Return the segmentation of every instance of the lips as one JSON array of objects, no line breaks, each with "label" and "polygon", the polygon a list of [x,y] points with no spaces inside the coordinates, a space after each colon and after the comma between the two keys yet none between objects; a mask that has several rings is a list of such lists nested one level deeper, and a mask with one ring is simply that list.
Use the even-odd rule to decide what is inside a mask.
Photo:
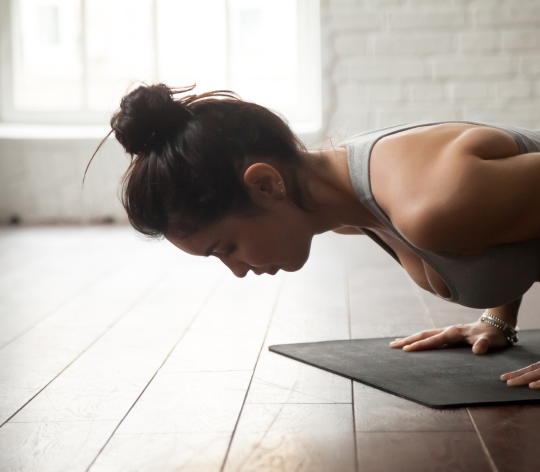
[{"label": "lips", "polygon": [[259,275],[257,276],[264,274],[275,275],[280,269],[280,267],[276,266],[275,266],[271,268],[271,269],[263,271],[255,271],[254,269],[250,269],[252,270],[254,274]]}]

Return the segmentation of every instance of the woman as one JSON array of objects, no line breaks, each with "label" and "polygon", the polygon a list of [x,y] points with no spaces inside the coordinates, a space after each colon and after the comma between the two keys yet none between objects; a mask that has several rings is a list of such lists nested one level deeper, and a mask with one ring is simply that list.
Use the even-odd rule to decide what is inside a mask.
[{"label": "woman", "polygon": [[[391,347],[414,351],[463,342],[471,343],[475,355],[516,342],[515,330],[521,297],[540,276],[540,133],[514,128],[462,122],[452,122],[394,127],[354,137],[338,147],[321,151],[307,151],[281,119],[263,107],[242,101],[230,92],[216,92],[173,99],[175,95],[192,89],[173,90],[161,84],[139,87],[122,99],[120,108],[111,121],[112,130],[133,161],[123,179],[122,200],[132,225],[140,232],[151,237],[163,237],[188,254],[218,257],[237,277],[244,277],[250,269],[257,274],[299,270],[308,258],[312,236],[331,230],[346,234],[365,234],[386,249],[420,287],[448,300],[470,307],[487,309],[480,321],[473,323],[426,331],[392,342]],[[511,385],[529,384],[533,388],[540,388],[540,363],[500,377]]]}]

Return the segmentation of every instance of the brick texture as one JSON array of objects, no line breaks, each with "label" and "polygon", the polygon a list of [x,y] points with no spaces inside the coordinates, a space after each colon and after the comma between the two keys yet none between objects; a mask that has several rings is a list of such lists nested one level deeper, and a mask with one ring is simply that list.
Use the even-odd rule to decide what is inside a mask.
[{"label": "brick texture", "polygon": [[326,92],[325,135],[336,137],[403,123],[430,120],[468,120],[506,123],[540,130],[540,0],[321,0],[323,41],[332,37],[331,47],[323,47],[326,67],[323,76]]},{"label": "brick texture", "polygon": [[127,223],[125,212],[117,197],[117,193],[121,176],[127,167],[129,160],[114,140],[109,140],[96,156],[88,172],[83,190],[82,180],[87,163],[100,142],[100,139],[0,139],[0,224],[5,224],[15,217],[20,218],[23,224],[58,223],[101,223],[106,222]]},{"label": "brick texture", "polygon": [[[364,131],[409,122],[440,120],[467,120],[505,123],[540,130],[540,0],[321,0],[321,10],[324,116],[324,126],[319,135],[310,137],[308,142],[336,144],[348,136]],[[25,223],[62,222],[98,222],[108,218],[118,222],[126,222],[125,214],[117,198],[118,182],[127,165],[127,159],[113,140],[108,142],[91,167],[84,190],[80,188],[85,167],[99,140],[26,140],[0,139],[0,224],[17,215]]]}]

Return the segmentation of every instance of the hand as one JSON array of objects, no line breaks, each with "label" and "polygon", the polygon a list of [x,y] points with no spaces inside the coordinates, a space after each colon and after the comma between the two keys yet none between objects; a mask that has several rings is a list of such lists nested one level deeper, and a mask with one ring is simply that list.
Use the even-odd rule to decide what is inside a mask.
[{"label": "hand", "polygon": [[[399,338],[389,344],[391,348],[401,348],[406,351],[414,351],[429,350],[460,343],[467,343],[471,344],[473,353],[478,355],[486,353],[489,349],[506,347],[508,343],[504,334],[500,329],[490,326],[483,322],[478,321],[474,323],[457,325],[439,329],[426,330],[405,338]],[[540,369],[538,372],[538,379],[540,379]]]},{"label": "hand", "polygon": [[512,386],[518,386],[528,384],[530,388],[540,388],[540,361],[522,369],[505,374],[501,376],[501,381],[507,381],[507,385]]}]

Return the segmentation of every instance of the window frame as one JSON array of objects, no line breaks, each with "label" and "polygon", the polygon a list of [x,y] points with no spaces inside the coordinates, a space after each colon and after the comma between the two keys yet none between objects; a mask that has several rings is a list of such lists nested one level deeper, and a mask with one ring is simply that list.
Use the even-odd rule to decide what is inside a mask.
[{"label": "window frame", "polygon": [[[14,75],[14,49],[18,45],[12,41],[18,33],[15,29],[18,24],[16,0],[0,0],[0,65],[0,124],[15,123],[34,125],[65,125],[102,126],[108,123],[113,110],[105,111],[78,110],[74,111],[49,111],[17,110],[14,105],[15,80]],[[307,66],[303,66],[304,74],[308,71],[316,71],[305,86],[316,103],[310,103],[310,109],[314,110],[310,121],[291,122],[292,127],[300,134],[312,134],[318,132],[322,125],[322,105],[320,45],[320,0],[298,0],[298,9],[299,15],[306,15],[306,20],[299,23],[299,47],[303,57],[310,55]],[[86,35],[84,16],[86,0],[81,0],[82,30],[83,39],[80,46],[82,50],[83,64],[86,63],[84,39]],[[152,8],[153,48],[157,49],[156,21],[157,17],[156,10],[157,0],[153,0]],[[153,79],[157,78],[157,61],[154,61]],[[311,43],[309,48],[306,43]]]}]

